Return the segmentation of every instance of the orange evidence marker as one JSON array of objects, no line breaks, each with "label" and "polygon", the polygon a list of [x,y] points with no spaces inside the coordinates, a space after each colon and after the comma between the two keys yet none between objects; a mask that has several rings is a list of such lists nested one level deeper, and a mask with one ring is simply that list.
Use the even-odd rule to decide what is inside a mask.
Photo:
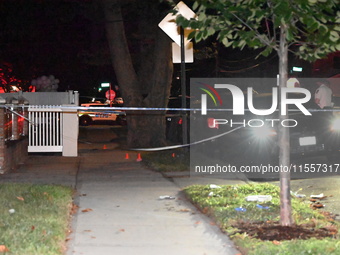
[{"label": "orange evidence marker", "polygon": [[142,161],[142,158],[140,153],[139,152],[136,160],[138,162]]}]

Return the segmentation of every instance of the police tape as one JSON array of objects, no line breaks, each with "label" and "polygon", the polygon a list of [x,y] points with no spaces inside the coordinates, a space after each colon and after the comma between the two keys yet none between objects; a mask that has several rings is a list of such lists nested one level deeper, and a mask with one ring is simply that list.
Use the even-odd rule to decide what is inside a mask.
[{"label": "police tape", "polygon": [[[111,110],[122,111],[187,111],[185,112],[192,111],[202,111],[202,108],[166,108],[144,107],[90,107],[63,105],[56,106],[52,106],[22,105],[14,107],[6,105],[0,105],[0,108],[4,108],[17,115],[23,118],[34,125],[37,125],[28,118],[14,110],[16,108],[28,108],[29,110],[40,111],[47,111],[50,109],[61,109],[61,111],[68,110],[66,109],[73,110],[85,111],[94,110],[103,110],[110,113],[110,109]],[[160,147],[152,148],[135,148],[129,149],[136,151],[155,151],[168,150],[187,147],[194,145],[199,144],[213,140],[229,134],[241,128],[243,128],[246,126],[240,126],[226,132],[207,138],[197,141],[191,143],[176,145]],[[340,112],[340,108],[333,109],[308,109],[308,111],[313,112]],[[233,109],[217,109],[205,109],[208,111],[233,111]],[[289,109],[288,112],[298,112],[298,109]],[[249,111],[249,109],[245,109],[245,111]],[[111,112],[112,113],[118,113],[116,112]]]},{"label": "police tape", "polygon": [[231,133],[241,128],[243,128],[243,126],[240,126],[238,127],[223,133],[204,139],[190,143],[186,144],[169,146],[160,147],[152,148],[134,148],[130,150],[139,151],[157,151],[174,149],[188,147],[192,145],[194,145],[214,140],[223,136]]},{"label": "police tape", "polygon": [[[82,106],[60,105],[14,105],[16,106],[8,105],[0,105],[0,108],[5,108],[10,110],[11,108],[15,109],[16,108],[24,108],[33,109],[36,111],[40,110],[45,111],[49,109],[65,109],[86,111],[87,110],[113,110],[134,111],[189,111],[187,112],[194,111],[202,111],[202,108],[179,108],[157,107],[120,107],[122,106],[116,107],[88,107]],[[316,109],[307,109],[308,111],[313,112],[340,112],[340,107],[338,108]],[[207,111],[232,111],[235,109],[223,108],[224,109],[219,108],[208,108]],[[302,112],[298,109],[288,109],[289,112]],[[243,109],[246,111],[251,111],[248,109]],[[279,111],[277,108],[275,111]]]}]

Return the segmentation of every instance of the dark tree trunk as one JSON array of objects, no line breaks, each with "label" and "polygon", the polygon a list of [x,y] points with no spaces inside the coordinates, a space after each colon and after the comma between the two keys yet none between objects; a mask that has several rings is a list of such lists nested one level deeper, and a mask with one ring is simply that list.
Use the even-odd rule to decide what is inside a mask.
[{"label": "dark tree trunk", "polygon": [[142,111],[144,112],[139,111],[129,115],[127,120],[129,124],[128,128],[128,132],[131,132],[128,136],[128,143],[131,148],[146,148],[144,147],[151,148],[158,147],[166,145],[165,142],[165,118],[163,113],[152,111]]},{"label": "dark tree trunk", "polygon": [[[151,107],[162,108],[166,107],[170,93],[170,89],[172,78],[173,66],[171,60],[171,40],[158,28],[157,24],[149,24],[149,31],[145,31],[145,37],[154,37],[148,40],[149,44],[144,52],[142,51],[144,57],[140,62],[140,67],[138,74],[133,64],[126,37],[121,9],[121,1],[117,0],[101,0],[103,5],[106,21],[106,32],[110,50],[113,65],[118,82],[121,88],[122,95],[124,99],[124,105],[128,107]],[[128,134],[127,143],[130,148],[151,147],[166,145],[165,131],[166,132],[165,112],[161,111],[127,111]]]},{"label": "dark tree trunk", "polygon": [[[145,90],[143,94],[144,99],[143,100],[141,106],[151,108],[155,107],[158,108],[163,108],[167,106],[169,95],[170,97],[170,86],[172,79],[172,68],[173,66],[171,60],[171,43],[169,39],[162,31],[158,31],[158,40],[156,41],[154,50],[152,56],[151,54],[152,60],[153,71],[149,81],[144,81],[149,84],[144,86]],[[128,116],[128,144],[132,147],[157,147],[166,145],[166,138],[165,134],[166,128],[166,123],[165,112],[157,110],[158,111],[139,111],[136,115]],[[140,74],[142,77],[143,73]]]},{"label": "dark tree trunk", "polygon": [[124,96],[124,101],[126,105],[139,105],[141,102],[141,93],[138,82],[138,78],[133,65],[126,37],[122,14],[119,0],[102,0],[104,11],[105,16],[105,20],[106,34],[110,50],[111,58],[113,66],[118,82],[121,87],[122,92]]}]

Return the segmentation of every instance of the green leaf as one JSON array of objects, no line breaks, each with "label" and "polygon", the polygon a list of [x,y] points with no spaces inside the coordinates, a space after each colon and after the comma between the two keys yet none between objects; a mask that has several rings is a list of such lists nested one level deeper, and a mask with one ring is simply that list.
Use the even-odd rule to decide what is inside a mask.
[{"label": "green leaf", "polygon": [[331,31],[330,33],[330,37],[329,38],[331,41],[336,42],[338,41],[340,36],[339,37],[339,33],[335,31]]},{"label": "green leaf", "polygon": [[176,24],[178,24],[180,26],[185,27],[185,24],[184,23],[188,20],[186,19],[182,16],[180,15],[179,14],[176,18]]},{"label": "green leaf", "polygon": [[197,31],[192,31],[188,36],[189,41],[190,40],[195,38],[195,33],[196,35]]},{"label": "green leaf", "polygon": [[291,29],[288,29],[286,33],[286,37],[287,41],[291,41],[295,38],[294,37],[293,33]]},{"label": "green leaf", "polygon": [[238,42],[237,46],[240,48],[241,48],[241,50],[245,47],[246,43],[246,41],[244,40],[242,40]]},{"label": "green leaf", "polygon": [[327,23],[327,21],[325,17],[324,16],[320,16],[319,19],[322,23]]},{"label": "green leaf", "polygon": [[319,28],[319,32],[324,35],[325,34],[327,33],[329,29],[328,28],[328,27],[322,24],[321,24]]},{"label": "green leaf", "polygon": [[280,21],[280,25],[285,25],[286,23],[285,19],[282,17],[281,17]]},{"label": "green leaf", "polygon": [[317,0],[308,0],[308,2],[312,5],[316,4],[317,2]]},{"label": "green leaf", "polygon": [[206,29],[202,31],[202,38],[205,39],[208,37],[208,30]]},{"label": "green leaf", "polygon": [[205,13],[200,13],[198,17],[198,21],[205,21],[207,17]]},{"label": "green leaf", "polygon": [[194,3],[192,7],[193,10],[195,10],[199,7],[199,3],[197,1],[195,2]]},{"label": "green leaf", "polygon": [[233,34],[230,32],[225,36],[229,39],[233,39]]},{"label": "green leaf", "polygon": [[182,22],[182,26],[184,27],[188,27],[189,25],[189,20],[188,20],[184,18]]},{"label": "green leaf", "polygon": [[269,56],[272,51],[272,48],[270,47],[266,47],[264,51],[261,52],[262,55],[266,57]]},{"label": "green leaf", "polygon": [[313,17],[309,17],[309,16],[305,18],[305,24],[309,27],[313,26],[316,22],[314,18]]},{"label": "green leaf", "polygon": [[230,47],[233,43],[233,41],[228,41],[227,37],[226,39],[225,37],[222,41],[223,45],[226,47]]},{"label": "green leaf", "polygon": [[215,33],[215,29],[213,27],[209,27],[207,30],[208,34],[207,32],[208,36],[214,35],[213,34]]},{"label": "green leaf", "polygon": [[308,27],[307,29],[311,32],[312,32],[316,31],[319,27],[320,25],[316,22],[314,23],[313,24],[313,25]]},{"label": "green leaf", "polygon": [[304,45],[303,45],[299,47],[299,51],[302,52],[304,52],[306,50],[306,46]]},{"label": "green leaf", "polygon": [[202,40],[203,36],[202,32],[200,31],[198,31],[195,35],[195,40],[198,42]]}]

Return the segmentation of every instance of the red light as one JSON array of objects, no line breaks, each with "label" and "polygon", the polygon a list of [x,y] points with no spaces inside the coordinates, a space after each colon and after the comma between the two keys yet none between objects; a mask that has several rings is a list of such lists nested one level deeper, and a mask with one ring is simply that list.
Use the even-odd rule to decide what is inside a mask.
[{"label": "red light", "polygon": [[183,121],[181,117],[178,121],[178,124],[181,125],[182,125]]},{"label": "red light", "polygon": [[30,87],[29,85],[29,92],[36,92],[36,86],[31,85]]},{"label": "red light", "polygon": [[209,129],[210,128],[214,128],[218,129],[219,127],[217,123],[215,123],[215,119],[213,118],[208,118],[207,120]]}]

